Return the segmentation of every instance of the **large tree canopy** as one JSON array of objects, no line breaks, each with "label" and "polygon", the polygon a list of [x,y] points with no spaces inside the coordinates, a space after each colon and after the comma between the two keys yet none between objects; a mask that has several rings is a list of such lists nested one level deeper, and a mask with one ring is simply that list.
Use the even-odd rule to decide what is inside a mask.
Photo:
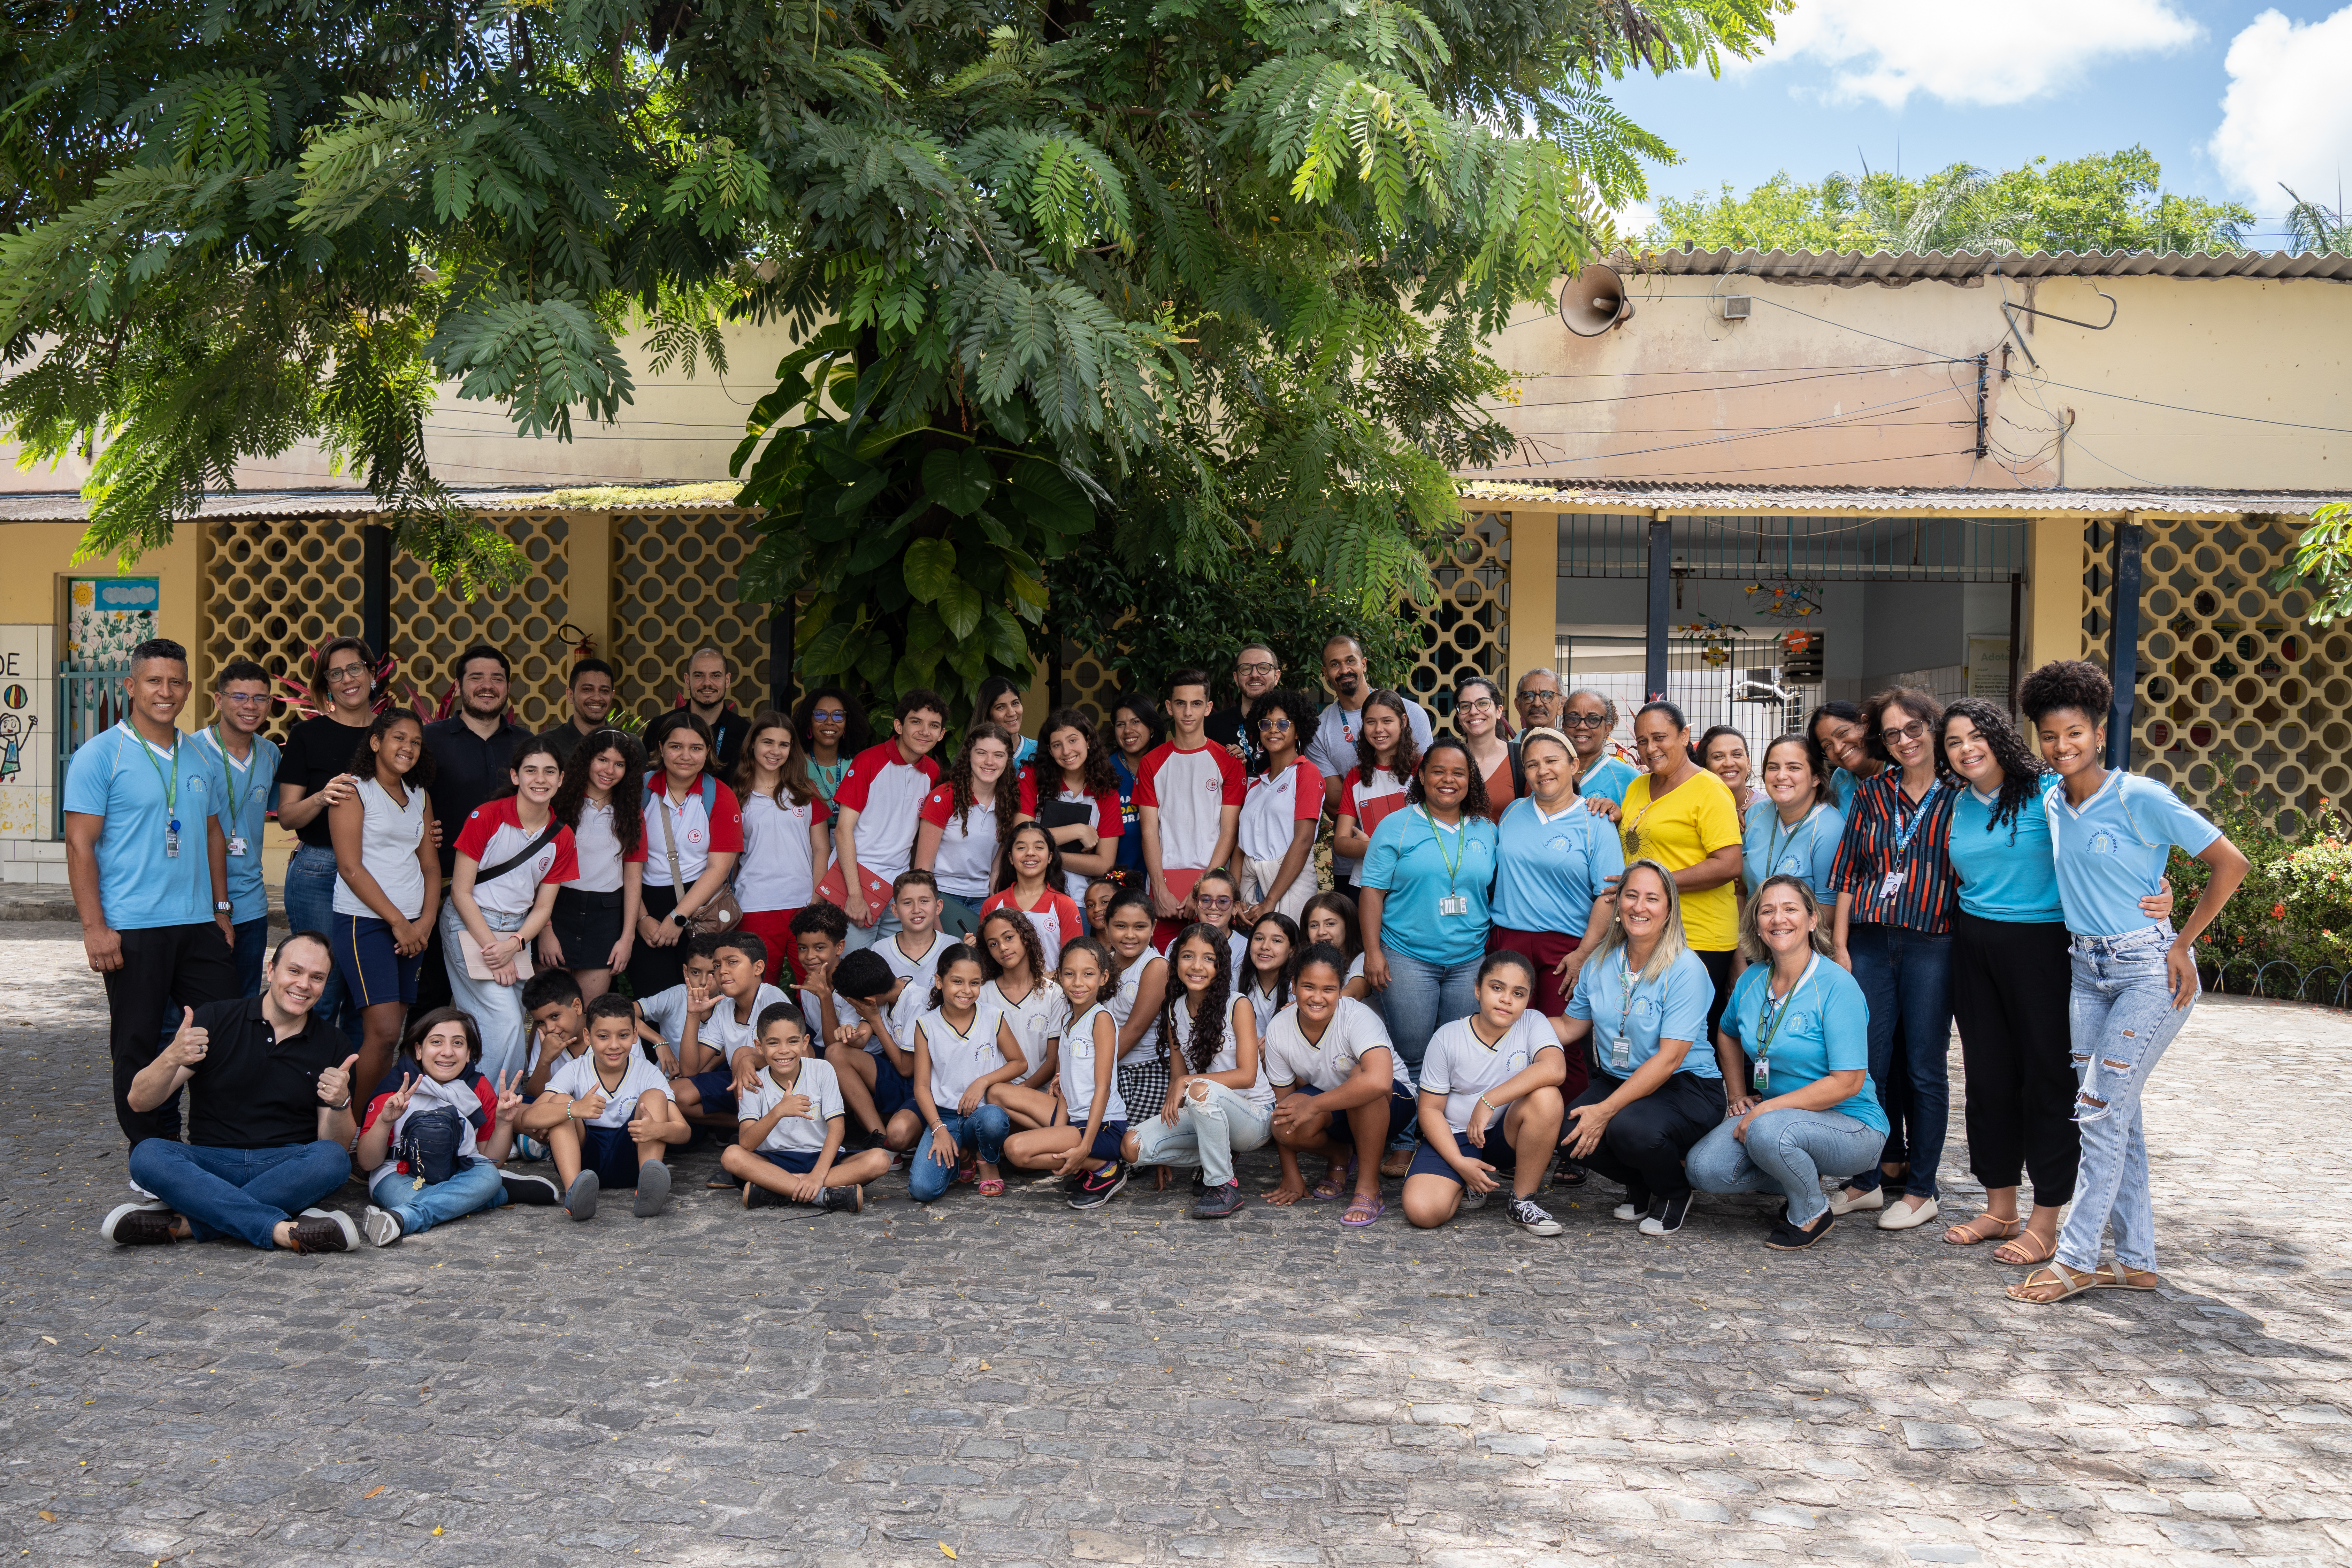
[{"label": "large tree canopy", "polygon": [[617,333],[649,325],[659,370],[719,357],[726,319],[781,318],[816,346],[786,366],[741,458],[751,500],[799,505],[823,469],[833,490],[763,554],[760,591],[819,595],[803,637],[886,689],[920,608],[941,618],[940,658],[990,625],[1003,654],[1043,611],[1035,578],[1085,500],[1102,510],[1120,548],[1213,569],[1223,551],[1262,541],[1335,592],[1378,596],[1420,579],[1419,535],[1450,510],[1446,468],[1491,458],[1508,438],[1476,405],[1507,379],[1477,343],[1595,247],[1666,146],[1612,110],[1601,89],[1624,71],[1705,67],[1759,47],[1782,0],[1097,0],[1019,7],[938,0],[596,0],[421,7],[338,0],[135,0],[15,9],[0,142],[10,209],[0,264],[8,372],[0,416],[36,458],[97,443],[90,549],[152,547],[245,459],[314,438],[349,459],[406,521],[404,543],[442,574],[483,582],[516,569],[495,535],[453,512],[425,457],[422,420],[438,380],[506,407],[519,434],[568,436],[574,417],[609,418],[634,395]]}]

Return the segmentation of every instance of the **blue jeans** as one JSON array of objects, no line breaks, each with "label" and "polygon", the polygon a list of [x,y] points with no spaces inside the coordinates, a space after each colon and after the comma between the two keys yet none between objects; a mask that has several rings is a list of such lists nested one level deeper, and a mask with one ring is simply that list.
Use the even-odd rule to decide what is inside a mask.
[{"label": "blue jeans", "polygon": [[[1893,1163],[1909,1151],[1906,1193],[1932,1199],[1937,1195],[1937,1174],[1946,1140],[1949,1109],[1948,1055],[1952,1016],[1949,991],[1951,937],[1875,923],[1851,926],[1848,946],[1854,975],[1869,1006],[1869,1067],[1891,1130],[1883,1159]],[[1881,1173],[1874,1166],[1857,1173],[1852,1184],[1860,1192],[1880,1186]]]},{"label": "blue jeans", "polygon": [[2142,1120],[2142,1094],[2147,1080],[2190,1013],[2172,1005],[2165,961],[2172,938],[2168,928],[2153,928],[2121,938],[2074,937],[2071,952],[2070,1026],[2079,1091],[2074,1112],[2081,1141],[2081,1159],[2073,1201],[2059,1237],[2056,1260],[2071,1268],[2088,1272],[2098,1265],[2103,1234],[2112,1226],[2115,1258],[2126,1268],[2153,1270],[2156,1261],[2147,1154]]},{"label": "blue jeans", "polygon": [[[337,875],[334,853],[331,849],[302,843],[289,858],[284,887],[284,903],[290,931],[330,933],[333,916],[332,897]],[[313,1017],[335,1026],[351,1041],[362,1038],[360,1011],[339,969],[331,972],[312,1011]]]},{"label": "blue jeans", "polygon": [[893,911],[887,908],[872,928],[860,927],[853,921],[849,926],[844,952],[851,952],[870,949],[884,938],[895,935],[902,930],[902,925]]},{"label": "blue jeans", "polygon": [[351,1174],[350,1152],[331,1140],[253,1150],[189,1145],[161,1138],[148,1138],[132,1148],[129,1163],[131,1179],[189,1221],[195,1239],[207,1240],[233,1235],[262,1249],[275,1247],[274,1226],[332,1194]]},{"label": "blue jeans", "polygon": [[415,1235],[464,1215],[504,1205],[506,1196],[501,1172],[496,1164],[477,1155],[468,1168],[455,1173],[446,1181],[416,1187],[413,1177],[393,1171],[378,1180],[370,1192],[375,1205],[399,1215],[404,1235]]},{"label": "blue jeans", "polygon": [[[941,1125],[955,1141],[960,1152],[973,1152],[981,1163],[994,1164],[1002,1158],[1003,1142],[1012,1131],[1009,1114],[998,1106],[984,1104],[968,1116],[947,1112],[941,1113]],[[953,1163],[942,1164],[930,1156],[935,1134],[928,1129],[914,1152],[908,1171],[909,1198],[921,1204],[938,1200],[953,1183],[956,1166]]]},{"label": "blue jeans", "polygon": [[1216,1188],[1234,1181],[1234,1155],[1263,1147],[1272,1136],[1272,1105],[1262,1104],[1223,1084],[1194,1077],[1179,1103],[1179,1118],[1172,1125],[1158,1114],[1139,1123],[1138,1165],[1199,1166],[1205,1184]]},{"label": "blue jeans", "polygon": [[233,957],[240,997],[251,998],[260,994],[268,945],[268,916],[264,915],[236,924]]},{"label": "blue jeans", "polygon": [[1686,1176],[1695,1189],[1717,1194],[1776,1191],[1788,1200],[1790,1223],[1809,1227],[1827,1210],[1827,1200],[1820,1186],[1820,1177],[1842,1178],[1875,1166],[1885,1135],[1865,1122],[1838,1111],[1785,1109],[1767,1111],[1753,1118],[1744,1142],[1736,1136],[1737,1120],[1726,1120],[1692,1148],[1685,1158]]},{"label": "blue jeans", "polygon": [[1377,1002],[1397,1053],[1402,1058],[1416,1087],[1429,1039],[1442,1024],[1468,1016],[1477,1010],[1475,978],[1484,951],[1450,965],[1431,964],[1388,945],[1385,949],[1391,975],[1389,987],[1378,994]]}]

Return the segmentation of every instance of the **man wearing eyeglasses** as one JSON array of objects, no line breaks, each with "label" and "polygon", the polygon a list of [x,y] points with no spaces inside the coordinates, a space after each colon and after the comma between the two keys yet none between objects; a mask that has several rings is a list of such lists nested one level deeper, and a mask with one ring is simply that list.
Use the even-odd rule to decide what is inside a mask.
[{"label": "man wearing eyeglasses", "polygon": [[262,865],[263,827],[275,792],[281,753],[275,743],[258,733],[271,713],[270,682],[265,668],[242,658],[225,665],[216,681],[215,720],[196,735],[196,742],[215,772],[221,825],[226,839],[227,894],[234,933],[233,951],[239,995],[247,998],[259,994],[266,954],[268,906]]},{"label": "man wearing eyeglasses", "polygon": [[1250,642],[1238,650],[1233,679],[1241,697],[1235,705],[1212,711],[1203,727],[1209,740],[1222,746],[1244,763],[1246,772],[1253,777],[1263,771],[1265,758],[1255,732],[1255,708],[1258,700],[1279,686],[1282,669],[1276,652],[1264,642]]},{"label": "man wearing eyeglasses", "polygon": [[1524,673],[1515,688],[1514,703],[1520,732],[1541,727],[1557,727],[1560,708],[1560,688],[1556,673],[1548,668],[1536,668]]},{"label": "man wearing eyeglasses", "polygon": [[1605,798],[1622,805],[1627,788],[1640,772],[1623,759],[1607,755],[1607,747],[1617,717],[1613,700],[1600,692],[1582,688],[1568,695],[1559,724],[1577,754],[1579,795]]}]

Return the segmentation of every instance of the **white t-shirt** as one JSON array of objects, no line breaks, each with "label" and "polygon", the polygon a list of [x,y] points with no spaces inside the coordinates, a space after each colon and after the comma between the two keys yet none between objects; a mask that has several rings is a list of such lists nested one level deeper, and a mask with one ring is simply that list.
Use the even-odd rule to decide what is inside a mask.
[{"label": "white t-shirt", "polygon": [[1157,809],[1161,864],[1163,871],[1206,869],[1221,835],[1223,807],[1242,805],[1246,781],[1242,763],[1223,747],[1210,742],[1192,752],[1180,751],[1170,742],[1147,754],[1139,767],[1133,798],[1137,805]]},{"label": "white t-shirt", "polygon": [[[1097,1056],[1094,1032],[1096,1017],[1110,1016],[1108,1008],[1098,1002],[1072,1022],[1065,1033],[1059,1059],[1062,1093],[1072,1125],[1082,1132],[1092,1110]],[[1126,1122],[1129,1114],[1113,1071],[1101,1119],[1105,1125]]]},{"label": "white t-shirt", "polygon": [[[871,951],[880,954],[895,976],[908,983],[899,995],[916,994],[919,998],[917,1015],[927,1005],[937,966],[960,943],[936,929],[930,932],[930,947],[919,957],[910,957],[902,951],[898,933],[877,942]],[[901,1045],[909,1043],[902,1037]]]},{"label": "white t-shirt", "polygon": [[[1141,955],[1120,974],[1116,990],[1099,1005],[1106,1006],[1123,1032],[1139,999],[1139,989],[1147,971],[1155,961],[1164,965],[1165,961],[1148,952]],[[1131,1065],[1154,1059],[1158,1054],[1159,1027],[1156,1021],[1150,1025],[1134,1045],[1119,1057],[1120,1065]]]},{"label": "white t-shirt", "polygon": [[780,988],[762,983],[756,988],[746,1020],[738,1023],[734,1000],[721,994],[710,1016],[697,1026],[698,1040],[706,1048],[717,1051],[721,1067],[730,1066],[736,1051],[757,1043],[759,1016],[769,1006],[790,1000]]},{"label": "white t-shirt", "polygon": [[[478,869],[472,895],[484,915],[520,919],[530,912],[543,882],[566,883],[577,875],[578,866],[572,831],[550,821],[537,832],[525,829],[520,823],[515,796],[488,801],[469,814],[457,837],[457,852],[474,860]],[[530,859],[496,878],[483,880],[478,871],[496,868],[530,847],[550,826],[556,826],[555,836],[533,853]]]},{"label": "white t-shirt", "polygon": [[992,800],[975,800],[960,819],[953,808],[952,792],[944,785],[929,793],[919,809],[920,819],[940,826],[940,835],[931,870],[943,894],[970,903],[988,897],[998,842],[998,812]]},{"label": "white t-shirt", "polygon": [[681,1038],[686,1015],[688,989],[681,983],[636,1002],[643,1018],[667,1042],[676,1045]]},{"label": "white t-shirt", "polygon": [[[496,1131],[495,1098],[489,1105],[481,1104],[480,1095],[470,1081],[477,1070],[469,1066],[458,1079],[444,1083],[421,1071],[417,1074],[407,1109],[390,1127],[385,1159],[368,1173],[366,1180],[370,1186],[396,1170],[402,1127],[415,1115],[439,1108],[456,1110],[461,1131],[457,1155],[461,1158],[471,1158],[479,1152],[473,1117],[487,1110],[486,1131]],[[378,1115],[369,1117],[368,1126],[375,1125],[382,1118]]]},{"label": "white t-shirt", "polygon": [[1067,1002],[1057,983],[1050,979],[1032,986],[1018,1005],[1007,1000],[996,981],[984,984],[980,995],[981,1006],[995,1008],[1013,1024],[1014,1037],[1024,1049],[1027,1068],[1034,1070],[1043,1060],[1048,1041],[1060,1038],[1066,1027],[1068,1015]]},{"label": "white t-shirt", "polygon": [[[1272,993],[1253,987],[1244,993],[1252,1006],[1260,1042],[1265,1040],[1272,1020],[1278,1011]],[[1291,1005],[1286,1002],[1283,1006]]]},{"label": "white t-shirt", "polygon": [[[627,1059],[628,1065],[617,1089],[608,1092],[604,1109],[596,1117],[584,1119],[592,1125],[617,1128],[632,1121],[639,1097],[648,1092],[667,1095],[668,1081],[657,1067],[645,1059],[643,1052],[632,1047]],[[583,1100],[604,1089],[593,1052],[585,1053],[557,1068],[549,1077],[547,1091]]]},{"label": "white t-shirt", "polygon": [[1342,995],[1319,1043],[1308,1043],[1301,1032],[1298,1008],[1285,1008],[1271,1023],[1262,1050],[1267,1079],[1276,1088],[1304,1083],[1324,1092],[1342,1086],[1354,1076],[1362,1055],[1375,1047],[1388,1050],[1394,1083],[1399,1089],[1410,1088],[1406,1065],[1393,1046],[1381,1016],[1367,1005]]},{"label": "white t-shirt", "polygon": [[813,865],[812,822],[825,820],[825,808],[820,799],[807,805],[778,804],[772,795],[756,793],[743,802],[744,849],[734,879],[739,904],[747,911],[767,911],[802,909],[813,901],[819,869]]},{"label": "white t-shirt", "polygon": [[1297,822],[1319,820],[1324,804],[1323,777],[1313,763],[1298,758],[1279,775],[1264,775],[1249,781],[1238,820],[1237,843],[1243,856],[1253,860],[1279,860],[1291,848]]},{"label": "white t-shirt", "polygon": [[[1431,1039],[1421,1068],[1421,1090],[1446,1095],[1446,1120],[1454,1132],[1465,1132],[1478,1098],[1527,1068],[1540,1051],[1561,1049],[1548,1018],[1529,1008],[1493,1048],[1478,1037],[1468,1017],[1443,1025]],[[1489,1119],[1490,1131],[1500,1125],[1499,1114]]]},{"label": "white t-shirt", "polygon": [[566,885],[583,892],[611,893],[623,889],[625,864],[631,858],[642,863],[645,858],[642,837],[637,856],[626,857],[615,831],[614,809],[609,802],[601,804],[583,798],[580,805],[580,821],[572,832],[578,875]]},{"label": "white t-shirt", "polygon": [[[415,851],[423,839],[426,793],[413,784],[405,784],[406,806],[396,805],[374,777],[361,779],[355,791],[362,809],[361,863],[391,903],[409,921],[420,916],[424,900],[424,869]],[[374,913],[339,875],[334,885],[331,906],[336,914],[374,919]]]},{"label": "white t-shirt", "polygon": [[828,1122],[845,1114],[836,1073],[830,1064],[814,1056],[802,1057],[792,1088],[779,1086],[771,1071],[763,1068],[752,1088],[738,1096],[738,1115],[742,1122],[757,1122],[790,1094],[806,1095],[811,1103],[811,1116],[782,1116],[758,1147],[764,1152],[821,1152],[828,1131]]},{"label": "white t-shirt", "polygon": [[656,774],[646,789],[644,805],[647,852],[646,886],[667,888],[672,886],[664,823],[666,814],[677,853],[677,892],[682,896],[702,874],[712,852],[740,852],[742,847],[742,818],[740,806],[724,784],[714,786],[712,809],[706,809],[700,784],[689,789],[683,803],[670,800],[666,775]]},{"label": "white t-shirt", "polygon": [[[1249,1004],[1237,998],[1230,1011],[1217,1050],[1213,1056],[1206,1070],[1214,1073],[1232,1071],[1238,1064],[1237,1038],[1232,1016]],[[1190,1009],[1180,1002],[1173,1011],[1176,1037],[1173,1052],[1190,1070],[1192,1035],[1196,1021]],[[1275,1097],[1267,1079],[1264,1052],[1260,1049],[1255,1083],[1244,1094],[1255,1103],[1271,1105]]]},{"label": "white t-shirt", "polygon": [[915,1022],[930,1058],[930,1091],[933,1106],[944,1115],[954,1114],[963,1095],[976,1080],[1006,1066],[998,1037],[1004,1016],[983,1002],[977,1006],[970,1031],[960,1031],[946,1019],[940,1008],[927,1009]]}]

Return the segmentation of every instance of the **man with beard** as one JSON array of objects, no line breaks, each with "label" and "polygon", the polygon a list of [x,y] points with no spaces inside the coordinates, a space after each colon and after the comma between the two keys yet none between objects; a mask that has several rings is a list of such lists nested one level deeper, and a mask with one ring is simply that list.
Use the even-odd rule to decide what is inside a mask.
[{"label": "man with beard", "polygon": [[[1328,639],[1322,651],[1322,671],[1336,700],[1321,710],[1314,737],[1307,748],[1307,756],[1323,775],[1327,812],[1335,821],[1339,808],[1339,790],[1349,770],[1358,765],[1357,746],[1363,705],[1371,692],[1363,647],[1354,637],[1342,633]],[[1425,750],[1433,736],[1432,721],[1426,710],[1408,697],[1403,699],[1415,751]]]},{"label": "man with beard", "polygon": [[1254,711],[1258,700],[1279,686],[1282,671],[1278,658],[1267,644],[1255,641],[1244,645],[1236,656],[1234,679],[1241,697],[1237,704],[1211,712],[1204,727],[1208,738],[1241,760],[1251,775],[1263,771],[1264,754],[1255,732]]},{"label": "man with beard", "polygon": [[553,747],[560,760],[567,766],[583,739],[606,725],[607,719],[615,704],[616,675],[612,666],[602,658],[587,658],[575,662],[566,688],[571,715],[541,736]]},{"label": "man with beard", "polygon": [[[454,830],[443,831],[444,825],[463,825],[478,805],[512,789],[509,763],[512,751],[530,732],[507,718],[510,664],[505,653],[485,644],[467,648],[457,659],[458,708],[450,717],[424,725],[424,742],[436,764],[427,794],[432,803],[444,888],[453,883],[456,854]],[[437,922],[420,965],[413,1016],[452,1000]]]},{"label": "man with beard", "polygon": [[723,780],[734,778],[749,727],[748,721],[728,699],[731,675],[726,657],[716,647],[703,647],[691,657],[687,673],[687,691],[679,701],[709,728],[714,742],[713,772]]}]

